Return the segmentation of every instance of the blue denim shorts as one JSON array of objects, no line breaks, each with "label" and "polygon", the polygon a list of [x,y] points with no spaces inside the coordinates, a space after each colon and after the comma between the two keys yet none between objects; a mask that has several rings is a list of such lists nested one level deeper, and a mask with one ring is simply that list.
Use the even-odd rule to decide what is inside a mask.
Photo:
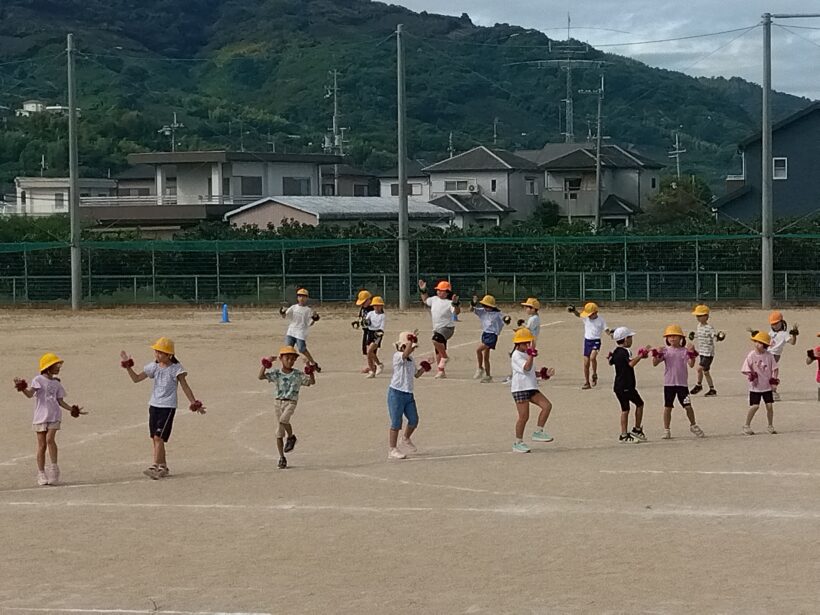
[{"label": "blue denim shorts", "polygon": [[390,428],[393,430],[399,430],[402,425],[402,420],[405,416],[409,426],[416,427],[419,421],[417,409],[413,394],[397,390],[389,386],[388,391],[387,402],[390,421]]},{"label": "blue denim shorts", "polygon": [[584,355],[582,356],[589,357],[593,350],[599,351],[601,348],[601,340],[599,339],[592,340],[588,339],[584,339]]},{"label": "blue denim shorts", "polygon": [[297,351],[301,353],[305,353],[307,349],[306,341],[287,335],[285,337],[285,345],[294,347]]},{"label": "blue denim shorts", "polygon": [[497,334],[489,332],[482,332],[481,339],[481,343],[486,346],[490,349],[495,349],[497,344],[498,336]]}]

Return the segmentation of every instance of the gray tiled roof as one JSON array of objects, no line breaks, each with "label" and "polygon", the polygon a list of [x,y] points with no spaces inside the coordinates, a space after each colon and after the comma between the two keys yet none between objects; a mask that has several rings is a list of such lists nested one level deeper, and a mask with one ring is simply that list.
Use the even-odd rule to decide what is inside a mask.
[{"label": "gray tiled roof", "polygon": [[498,202],[482,194],[445,194],[431,201],[430,203],[457,213],[509,213],[515,210]]},{"label": "gray tiled roof", "polygon": [[[270,196],[228,212],[225,216],[226,219],[244,211],[270,203],[277,203],[315,215],[321,220],[360,219],[383,219],[398,215],[398,197],[351,197],[297,196]],[[410,218],[451,219],[452,212],[418,199],[408,199],[408,213]]]},{"label": "gray tiled roof", "polygon": [[472,171],[494,171],[537,170],[537,165],[533,162],[506,150],[488,148],[484,146],[479,146],[468,151],[437,163],[425,168],[425,172]]}]

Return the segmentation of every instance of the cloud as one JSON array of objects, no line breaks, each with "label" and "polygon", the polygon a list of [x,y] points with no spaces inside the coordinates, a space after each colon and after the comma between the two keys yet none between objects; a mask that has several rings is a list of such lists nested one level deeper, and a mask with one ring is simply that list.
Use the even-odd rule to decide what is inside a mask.
[{"label": "cloud", "polygon": [[[724,0],[720,2],[713,0],[618,0],[617,12],[613,12],[613,0],[575,0],[563,3],[534,0],[388,0],[413,10],[456,15],[469,14],[475,24],[490,26],[501,22],[541,30],[551,37],[566,38],[567,11],[571,13],[574,38],[584,40],[606,51],[631,57],[648,64],[697,76],[737,76],[759,84],[762,79],[762,28],[756,28],[745,34],[737,32],[711,37],[642,45],[605,47],[628,42],[675,38],[759,25],[762,13],[772,10],[772,3],[782,13],[806,13],[808,1],[801,0]],[[773,86],[778,90],[820,100],[820,19],[777,19],[773,28]]]}]

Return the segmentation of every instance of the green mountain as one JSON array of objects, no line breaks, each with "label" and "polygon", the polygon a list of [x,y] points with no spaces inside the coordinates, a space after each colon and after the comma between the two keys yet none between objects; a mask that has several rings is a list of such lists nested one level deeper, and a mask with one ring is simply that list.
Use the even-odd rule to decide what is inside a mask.
[{"label": "green mountain", "polygon": [[[559,120],[566,89],[564,74],[554,63],[540,67],[527,62],[564,57],[549,51],[550,40],[539,32],[505,24],[479,28],[465,15],[459,18],[422,13],[366,0],[4,0],[0,7],[0,105],[14,109],[26,98],[66,104],[65,33],[75,32],[81,120],[81,161],[84,173],[98,175],[123,168],[127,152],[168,148],[168,139],[157,131],[178,113],[180,149],[224,147],[253,150],[319,151],[333,108],[327,93],[331,69],[339,70],[339,99],[351,163],[378,170],[395,164],[395,28],[401,22],[405,27],[410,154],[431,160],[445,156],[451,131],[457,151],[492,142],[494,120],[498,117],[498,146],[512,148],[537,148],[547,141],[561,141]],[[741,79],[694,78],[591,49],[582,57],[606,62],[605,135],[663,161],[678,129],[686,149],[684,168],[703,175],[714,186],[735,167],[732,159],[737,141],[758,129],[760,88]],[[18,118],[6,112],[0,133],[0,183],[18,174],[39,174],[41,157],[45,156],[49,174],[66,173],[66,120],[49,116]],[[575,99],[576,136],[585,139],[594,118],[596,97],[579,95]],[[808,105],[808,100],[778,93],[774,98],[775,118]],[[598,87],[598,69],[574,70],[574,86],[581,90]]]}]

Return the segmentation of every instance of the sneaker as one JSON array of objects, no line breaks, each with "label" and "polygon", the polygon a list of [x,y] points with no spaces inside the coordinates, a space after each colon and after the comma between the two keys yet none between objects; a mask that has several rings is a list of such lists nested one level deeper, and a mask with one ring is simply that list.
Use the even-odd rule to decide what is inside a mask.
[{"label": "sneaker", "polygon": [[391,459],[400,460],[406,459],[406,455],[400,451],[396,448],[391,448],[388,454],[388,459],[391,460]]},{"label": "sneaker", "polygon": [[629,433],[624,433],[626,434],[621,434],[619,437],[619,442],[622,443],[637,443],[640,441],[635,438]]},{"label": "sneaker", "polygon": [[513,452],[522,453],[530,453],[530,448],[523,442],[515,442],[512,447]]},{"label": "sneaker", "polygon": [[53,464],[46,467],[46,475],[49,485],[55,485],[59,483],[60,479],[60,472],[59,468],[57,464]]},{"label": "sneaker", "polygon": [[434,379],[446,379],[446,374],[444,370],[440,369],[439,369],[434,377]]},{"label": "sneaker", "polygon": [[384,365],[382,363],[378,363],[376,367],[375,374],[377,376],[381,374],[382,373],[384,369]]},{"label": "sneaker", "polygon": [[[511,383],[511,376],[507,376],[503,379],[503,383],[505,384],[507,384]],[[818,388],[818,401],[820,401],[820,388]]]},{"label": "sneaker", "polygon": [[713,397],[717,396],[717,392],[716,389],[712,388],[710,388],[710,390],[706,393],[705,393],[704,397]]},{"label": "sneaker", "polygon": [[776,392],[773,392],[773,401],[781,401],[781,398],[778,392],[774,391]]},{"label": "sneaker", "polygon": [[598,381],[598,377],[597,373],[593,373],[592,376],[592,385],[593,387],[597,385]]},{"label": "sneaker", "polygon": [[669,429],[664,429],[664,432],[662,436],[662,439],[666,439],[667,440],[672,439],[671,432],[671,430]]},{"label": "sneaker", "polygon": [[696,424],[690,426],[690,431],[697,437],[701,438],[705,437],[705,434],[701,428]]},{"label": "sneaker", "polygon": [[584,383],[581,388],[583,390],[588,390],[592,388],[590,384],[591,383]]},{"label": "sneaker", "polygon": [[484,370],[482,369],[477,369],[473,375],[473,379],[478,380],[482,379],[484,376]]},{"label": "sneaker", "polygon": [[412,453],[417,453],[417,448],[411,440],[402,436],[400,440],[399,446]]},{"label": "sneaker", "polygon": [[690,389],[690,394],[696,394],[700,393],[703,389],[702,385],[701,384],[697,384]]},{"label": "sneaker", "polygon": [[284,448],[284,452],[290,452],[294,449],[297,442],[297,437],[293,434],[288,436],[285,443]]},{"label": "sneaker", "polygon": [[153,480],[157,480],[160,478],[159,467],[155,464],[154,464],[143,471],[143,474],[147,476]]},{"label": "sneaker", "polygon": [[754,432],[749,425],[744,425],[742,429],[742,433],[749,436],[754,435]]},{"label": "sneaker", "polygon": [[634,438],[641,441],[646,441],[647,438],[642,428],[634,427],[630,433],[632,436]]},{"label": "sneaker", "polygon": [[368,371],[365,377],[369,379],[374,378],[375,378],[376,374],[372,371]]},{"label": "sneaker", "polygon": [[287,460],[283,455],[282,457],[280,457],[277,465],[278,469],[285,469],[288,467]]},{"label": "sneaker", "polygon": [[165,465],[159,465],[157,466],[158,470],[158,473],[160,478],[164,478],[168,476],[169,476],[170,472],[169,468]]},{"label": "sneaker", "polygon": [[491,383],[493,382],[493,378],[490,376],[488,375],[481,378],[480,382],[483,383]]},{"label": "sneaker", "polygon": [[773,435],[778,433],[773,426],[774,425],[769,425],[767,428],[769,434],[773,434]]},{"label": "sneaker", "polygon": [[42,472],[38,472],[37,482],[38,486],[45,486],[49,484],[48,478],[46,474],[47,473],[40,471]]},{"label": "sneaker", "polygon": [[532,435],[532,440],[535,442],[551,442],[555,439],[551,435],[546,432],[542,430],[536,430]]},{"label": "sneaker", "polygon": [[320,373],[321,373],[322,369],[318,363],[313,363],[313,366],[315,370],[315,372]]}]

